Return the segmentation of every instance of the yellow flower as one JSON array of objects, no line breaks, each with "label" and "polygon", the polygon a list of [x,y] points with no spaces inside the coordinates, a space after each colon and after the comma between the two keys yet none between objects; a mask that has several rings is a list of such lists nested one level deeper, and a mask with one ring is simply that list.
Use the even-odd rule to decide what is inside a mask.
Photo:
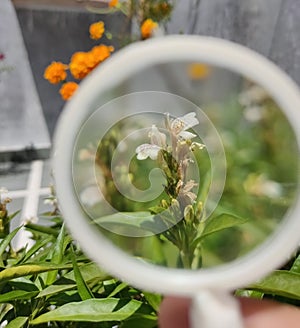
[{"label": "yellow flower", "polygon": [[86,75],[90,73],[90,72],[95,66],[93,57],[90,52],[75,52],[71,58],[70,66],[69,64],[70,71],[74,78],[79,79],[83,79]]},{"label": "yellow flower", "polygon": [[154,29],[158,27],[158,24],[151,19],[146,19],[141,26],[141,34],[143,39],[145,39],[151,37],[152,34]]},{"label": "yellow flower", "polygon": [[94,61],[94,67],[98,65],[101,62],[108,58],[114,50],[114,47],[101,44],[92,48],[91,52],[90,52]]},{"label": "yellow flower", "polygon": [[203,63],[193,63],[189,65],[188,66],[187,71],[188,75],[191,80],[201,80],[207,78],[211,73],[211,68],[207,65]]},{"label": "yellow flower", "polygon": [[74,82],[67,82],[63,84],[59,91],[60,94],[65,101],[70,99],[74,93],[77,89],[78,88],[78,84]]},{"label": "yellow flower", "polygon": [[117,0],[111,0],[109,3],[109,7],[116,7],[117,6],[119,1]]},{"label": "yellow flower", "polygon": [[67,76],[66,70],[68,67],[68,66],[60,62],[56,62],[54,61],[45,69],[44,74],[44,78],[53,84],[57,84],[60,82],[65,80]]},{"label": "yellow flower", "polygon": [[90,38],[95,39],[95,40],[100,39],[105,31],[104,24],[104,22],[100,21],[98,22],[94,22],[96,23],[91,24],[89,28]]}]

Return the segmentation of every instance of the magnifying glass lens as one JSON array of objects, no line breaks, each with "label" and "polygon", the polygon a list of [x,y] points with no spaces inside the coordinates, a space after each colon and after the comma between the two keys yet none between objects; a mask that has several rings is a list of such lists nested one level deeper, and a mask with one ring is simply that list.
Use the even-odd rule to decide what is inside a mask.
[{"label": "magnifying glass lens", "polygon": [[293,208],[299,187],[299,156],[297,142],[291,125],[275,99],[262,87],[248,78],[223,68],[203,62],[185,61],[173,61],[149,66],[103,89],[93,107],[88,110],[86,119],[77,136],[74,148],[72,168],[74,192],[79,203],[85,220],[120,249],[142,261],[173,268],[194,269],[213,267],[235,260],[248,254],[268,239],[281,225],[285,216]]}]

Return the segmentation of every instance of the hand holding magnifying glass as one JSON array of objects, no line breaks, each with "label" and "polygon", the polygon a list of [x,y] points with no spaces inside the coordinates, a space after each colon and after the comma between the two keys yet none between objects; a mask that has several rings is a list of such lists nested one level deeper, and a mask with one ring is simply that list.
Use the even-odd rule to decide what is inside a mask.
[{"label": "hand holding magnifying glass", "polygon": [[[252,299],[245,299],[247,298],[239,300],[245,328],[263,328],[267,327],[278,328],[284,327],[295,328],[299,327],[300,317],[300,313],[299,309],[293,306],[276,303],[272,301],[264,301]],[[162,303],[159,318],[160,328],[190,328],[189,319],[189,311],[191,306],[191,302],[189,299],[170,297],[166,297]],[[199,326],[201,327],[201,322],[199,322]]]},{"label": "hand holding magnifying glass", "polygon": [[[300,102],[299,88],[272,63],[246,48],[223,40],[193,36],[171,36],[136,44],[118,53],[91,74],[84,82],[78,92],[66,107],[56,131],[54,166],[57,194],[63,214],[71,232],[89,256],[114,275],[138,287],[163,294],[191,297],[190,324],[194,327],[216,328],[220,327],[237,328],[243,326],[239,303],[231,295],[231,291],[254,282],[282,264],[298,245],[300,225],[299,168],[300,122],[298,110]],[[242,301],[242,313],[250,320],[249,312],[257,303],[247,304]],[[164,317],[169,306],[163,304],[161,324],[166,324]],[[86,188],[95,190],[93,197],[87,197]],[[82,152],[89,157],[90,161],[82,160]],[[267,305],[262,305],[263,310],[271,310]],[[186,302],[182,309],[187,309]]]}]

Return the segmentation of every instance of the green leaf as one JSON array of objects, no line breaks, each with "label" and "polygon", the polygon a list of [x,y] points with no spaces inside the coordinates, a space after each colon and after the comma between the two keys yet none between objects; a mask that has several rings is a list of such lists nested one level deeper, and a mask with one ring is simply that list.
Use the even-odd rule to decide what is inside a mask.
[{"label": "green leaf", "polygon": [[25,253],[24,257],[23,257],[16,263],[19,264],[29,261],[27,260],[36,253],[43,247],[49,243],[51,241],[53,237],[47,237],[47,238],[40,240],[36,241],[36,243]]},{"label": "green leaf", "polygon": [[124,282],[120,283],[109,295],[108,298],[110,298],[114,296],[124,289],[128,286],[128,284]]},{"label": "green leaf", "polygon": [[37,298],[42,297],[49,297],[56,294],[71,290],[76,288],[77,287],[75,283],[73,284],[69,283],[71,284],[61,284],[63,285],[57,284],[59,285],[53,284],[51,285],[41,291],[37,296]]},{"label": "green leaf", "polygon": [[150,213],[151,212],[142,211],[140,212],[119,212],[114,214],[101,217],[94,220],[94,224],[98,224],[107,229],[114,229],[114,231],[119,231],[117,230],[123,228],[129,229],[131,230],[126,232],[128,233],[130,232],[134,234],[137,230],[140,235],[142,229],[146,237],[149,234],[153,235],[147,229],[147,224],[153,225],[155,216]]},{"label": "green leaf", "polygon": [[39,292],[37,291],[33,291],[29,292],[24,290],[14,290],[16,291],[11,291],[0,295],[0,303],[9,303],[18,300],[25,300],[30,299],[36,296]]},{"label": "green leaf", "polygon": [[[102,270],[99,267],[96,263],[92,262],[88,263],[80,266],[80,271],[82,276],[85,281],[89,281],[93,280],[98,279],[102,281],[106,280],[110,278],[110,276]],[[64,278],[69,279],[75,281],[75,278],[74,271],[69,272],[63,276]]]},{"label": "green leaf", "polygon": [[237,226],[245,223],[249,220],[244,218],[242,218],[234,215],[232,214],[224,213],[214,217],[210,218],[205,222],[205,226],[203,231],[197,240],[199,239],[199,240],[209,235],[222,230]]},{"label": "green leaf", "polygon": [[44,272],[47,272],[53,270],[68,269],[72,266],[70,265],[62,265],[42,264],[28,264],[24,265],[21,265],[8,268],[0,272],[0,283],[16,278],[30,275],[37,274]]},{"label": "green leaf", "polygon": [[159,310],[162,299],[162,296],[158,294],[148,293],[150,292],[145,292],[143,291],[144,296],[147,301],[152,307],[154,310],[158,312]]},{"label": "green leaf", "polygon": [[6,327],[7,328],[20,328],[24,327],[24,326],[27,322],[28,321],[28,317],[19,316],[21,317],[16,317],[14,320],[10,321]]},{"label": "green leaf", "polygon": [[[60,279],[56,281],[53,285],[49,286],[40,292],[40,294],[36,297],[42,297],[46,296],[48,297],[64,291],[71,290],[76,287],[74,271],[72,270],[66,274]],[[79,267],[82,276],[84,280],[88,283],[95,281],[104,281],[110,278],[110,276],[104,272],[94,263],[90,262]],[[66,280],[70,282],[70,284],[66,284]]]},{"label": "green leaf", "polygon": [[137,310],[141,307],[142,303],[136,300],[132,300],[125,302],[115,298],[107,298],[105,299],[91,299],[80,302],[75,302],[64,305],[56,309],[41,315],[32,321],[31,320],[31,324],[38,324],[51,321],[83,321],[94,322],[117,321],[121,321],[126,319],[133,315]]},{"label": "green leaf", "polygon": [[20,213],[20,210],[17,211],[12,214],[8,216],[8,222],[9,222]]},{"label": "green leaf", "polygon": [[35,283],[30,280],[23,277],[19,277],[21,278],[12,279],[14,280],[9,281],[9,285],[15,289],[21,290],[28,291],[30,292],[35,291],[39,292],[39,290]]},{"label": "green leaf", "polygon": [[57,237],[59,233],[57,229],[51,228],[46,226],[42,226],[37,224],[27,223],[25,227],[27,231],[28,230],[31,231],[35,233],[45,234],[52,235],[56,237]]},{"label": "green leaf", "polygon": [[93,295],[88,286],[83,278],[77,263],[73,248],[72,249],[72,261],[74,270],[74,274],[77,287],[79,295],[83,301],[86,300],[93,298]]},{"label": "green leaf", "polygon": [[300,255],[299,255],[294,262],[291,269],[289,270],[292,272],[300,274]]},{"label": "green leaf", "polygon": [[125,321],[121,323],[120,328],[142,328],[140,327],[147,328],[156,328],[158,325],[156,316],[140,314],[134,314],[132,317]]},{"label": "green leaf", "polygon": [[281,296],[294,299],[300,299],[300,274],[282,270],[277,270],[267,277],[258,282],[253,284],[249,287],[246,288],[254,290],[264,293]]},{"label": "green leaf", "polygon": [[[51,263],[54,264],[61,264],[63,259],[64,251],[64,244],[65,232],[65,228],[63,224],[60,231],[54,246],[51,259]],[[46,280],[46,285],[50,285],[56,280],[58,271],[57,270],[53,270],[48,272]]]},{"label": "green leaf", "polygon": [[0,266],[4,266],[2,256],[5,251],[7,247],[11,242],[12,240],[20,229],[23,227],[21,226],[17,228],[10,233],[1,241],[0,246]]}]

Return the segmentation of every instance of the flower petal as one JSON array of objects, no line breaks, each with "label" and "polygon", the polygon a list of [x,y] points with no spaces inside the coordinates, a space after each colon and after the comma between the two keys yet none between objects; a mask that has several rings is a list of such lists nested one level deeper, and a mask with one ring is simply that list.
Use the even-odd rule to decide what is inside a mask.
[{"label": "flower petal", "polygon": [[136,148],[137,159],[139,160],[143,160],[149,157],[153,160],[156,160],[158,155],[158,153],[160,150],[162,148],[156,145],[148,144],[142,144]]},{"label": "flower petal", "polygon": [[162,147],[166,146],[166,136],[165,134],[160,132],[158,128],[154,125],[153,124],[150,133],[149,131],[149,136],[152,144]]},{"label": "flower petal", "polygon": [[189,140],[196,137],[197,135],[187,131],[181,131],[178,136],[182,139],[187,140]]}]

